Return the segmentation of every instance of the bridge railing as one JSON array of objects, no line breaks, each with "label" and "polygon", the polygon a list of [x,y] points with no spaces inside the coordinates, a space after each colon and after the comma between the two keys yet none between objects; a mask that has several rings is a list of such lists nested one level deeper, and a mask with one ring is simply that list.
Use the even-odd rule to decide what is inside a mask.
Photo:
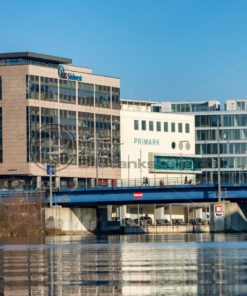
[{"label": "bridge railing", "polygon": [[37,190],[1,190],[0,188],[0,204],[22,204],[37,203],[38,200],[41,204],[43,201],[43,197],[44,199],[45,192]]}]

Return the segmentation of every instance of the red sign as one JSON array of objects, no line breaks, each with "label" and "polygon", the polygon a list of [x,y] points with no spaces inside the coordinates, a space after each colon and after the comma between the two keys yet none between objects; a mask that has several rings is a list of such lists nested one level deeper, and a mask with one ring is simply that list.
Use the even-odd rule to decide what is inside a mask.
[{"label": "red sign", "polygon": [[141,192],[134,192],[133,198],[134,197],[136,199],[142,199],[143,197],[143,193]]},{"label": "red sign", "polygon": [[216,205],[215,208],[215,214],[219,216],[223,215],[222,214],[222,206],[220,205]]}]

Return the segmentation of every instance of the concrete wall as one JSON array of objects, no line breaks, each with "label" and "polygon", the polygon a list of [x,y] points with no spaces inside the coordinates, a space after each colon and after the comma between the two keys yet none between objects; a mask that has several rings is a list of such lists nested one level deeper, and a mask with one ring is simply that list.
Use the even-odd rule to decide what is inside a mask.
[{"label": "concrete wall", "polygon": [[45,222],[47,230],[51,229],[56,229],[66,233],[66,232],[71,233],[71,232],[86,233],[95,231],[97,226],[97,213],[95,208],[63,208],[59,206],[53,206],[55,207],[45,209]]},{"label": "concrete wall", "polygon": [[[240,203],[224,202],[226,201],[218,203],[212,204],[211,203],[210,212],[210,221],[211,231],[214,232],[247,232],[247,203]],[[221,206],[222,208],[222,214],[220,215],[216,213],[216,206]]]},{"label": "concrete wall", "polygon": [[169,233],[206,233],[210,232],[210,228],[209,225],[194,225],[196,226],[190,225],[180,225],[176,226],[155,226],[139,227],[140,226],[133,227],[125,227],[124,229],[124,233],[126,234],[143,233],[156,234],[160,233],[158,234],[164,233],[162,234]]}]

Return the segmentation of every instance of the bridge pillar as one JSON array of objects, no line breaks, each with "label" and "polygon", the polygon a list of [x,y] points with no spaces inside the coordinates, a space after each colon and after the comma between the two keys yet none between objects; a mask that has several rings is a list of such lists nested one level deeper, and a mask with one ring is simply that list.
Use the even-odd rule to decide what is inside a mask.
[{"label": "bridge pillar", "polygon": [[[154,213],[154,216],[156,220],[159,219],[164,219],[164,206],[156,206]],[[156,221],[153,222],[156,224]]]},{"label": "bridge pillar", "polygon": [[73,178],[74,188],[78,188],[78,178]]},{"label": "bridge pillar", "polygon": [[225,202],[215,202],[217,203],[212,203],[210,206],[210,231],[213,232],[225,232]]},{"label": "bridge pillar", "polygon": [[120,205],[122,206],[117,206],[116,210],[117,212],[117,217],[119,217],[120,223],[124,225],[125,223],[124,219],[126,218],[127,206],[125,205]]},{"label": "bridge pillar", "polygon": [[37,176],[36,179],[36,185],[37,189],[41,189],[41,176]]},{"label": "bridge pillar", "polygon": [[55,186],[56,188],[60,188],[60,177],[57,177],[56,175],[55,180]]},{"label": "bridge pillar", "polygon": [[107,205],[107,219],[108,221],[112,221],[112,205]]}]

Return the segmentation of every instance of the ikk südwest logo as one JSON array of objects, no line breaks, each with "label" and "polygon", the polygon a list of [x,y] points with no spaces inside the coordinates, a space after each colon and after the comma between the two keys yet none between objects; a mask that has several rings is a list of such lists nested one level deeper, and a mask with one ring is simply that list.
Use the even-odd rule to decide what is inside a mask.
[{"label": "ikk s\u00fcdwest logo", "polygon": [[63,65],[58,65],[58,76],[61,78],[70,80],[75,81],[82,81],[82,76],[79,75],[75,75],[74,73],[69,72],[65,70]]}]

